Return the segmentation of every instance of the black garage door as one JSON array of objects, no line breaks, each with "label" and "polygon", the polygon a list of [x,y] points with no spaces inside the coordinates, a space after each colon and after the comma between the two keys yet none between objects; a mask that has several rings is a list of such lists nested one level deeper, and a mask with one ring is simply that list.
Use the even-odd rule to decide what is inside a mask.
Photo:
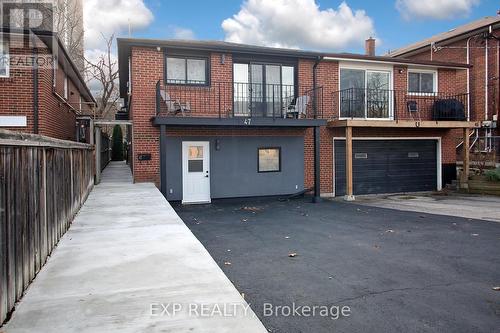
[{"label": "black garage door", "polygon": [[[353,190],[355,195],[366,194],[429,191],[437,190],[437,158],[436,154],[437,140],[353,140]],[[346,191],[345,160],[345,140],[335,140],[334,152],[335,156],[335,192],[336,196],[344,195]]]}]

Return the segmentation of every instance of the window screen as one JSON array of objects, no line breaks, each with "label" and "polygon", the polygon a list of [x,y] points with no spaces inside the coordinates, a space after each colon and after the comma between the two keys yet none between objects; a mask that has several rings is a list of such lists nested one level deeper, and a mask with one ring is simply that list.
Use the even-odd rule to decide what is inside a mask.
[{"label": "window screen", "polygon": [[409,72],[408,83],[408,88],[409,92],[418,93],[434,93],[434,73],[427,73]]},{"label": "window screen", "polygon": [[1,36],[0,39],[0,77],[5,77],[9,75],[9,52],[8,45],[6,42],[2,41]]},{"label": "window screen", "polygon": [[203,85],[207,83],[207,63],[206,59],[199,59],[176,57],[167,57],[166,61],[167,73],[166,72],[167,79],[167,83],[174,84],[201,84]]},{"label": "window screen", "polygon": [[281,171],[281,148],[258,148],[258,172],[277,172]]}]

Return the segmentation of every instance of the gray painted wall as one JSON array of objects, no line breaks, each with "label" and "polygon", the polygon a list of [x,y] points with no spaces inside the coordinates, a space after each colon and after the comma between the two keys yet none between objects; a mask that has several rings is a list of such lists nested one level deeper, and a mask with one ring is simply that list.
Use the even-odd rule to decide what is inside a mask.
[{"label": "gray painted wall", "polygon": [[[233,137],[220,136],[216,137],[167,137],[166,152],[167,159],[166,163],[167,173],[167,200],[182,200],[182,141],[210,141],[210,161],[211,195],[212,199],[219,198],[259,196],[291,194],[304,189],[304,140],[302,136],[272,137]],[[257,173],[257,152],[259,147],[281,147],[281,172]],[[220,149],[216,151],[216,140],[219,140]]]}]

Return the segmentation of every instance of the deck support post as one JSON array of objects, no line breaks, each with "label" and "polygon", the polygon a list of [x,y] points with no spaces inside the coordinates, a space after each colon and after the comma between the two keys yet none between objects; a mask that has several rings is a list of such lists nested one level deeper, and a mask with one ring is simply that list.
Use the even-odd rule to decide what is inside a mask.
[{"label": "deck support post", "polygon": [[167,195],[167,189],[166,168],[166,144],[167,136],[166,125],[160,125],[160,191],[166,199]]},{"label": "deck support post", "polygon": [[468,189],[469,170],[470,168],[470,137],[469,128],[464,128],[463,131],[463,148],[464,146],[463,153],[463,167],[462,172],[460,175],[460,188],[463,189]]},{"label": "deck support post", "polygon": [[321,201],[320,192],[320,127],[315,125],[314,130],[314,192],[313,203],[317,203]]},{"label": "deck support post", "polygon": [[346,144],[346,195],[344,196],[344,200],[349,201],[354,201],[355,197],[353,194],[353,176],[352,153],[352,127],[348,126],[345,128]]}]

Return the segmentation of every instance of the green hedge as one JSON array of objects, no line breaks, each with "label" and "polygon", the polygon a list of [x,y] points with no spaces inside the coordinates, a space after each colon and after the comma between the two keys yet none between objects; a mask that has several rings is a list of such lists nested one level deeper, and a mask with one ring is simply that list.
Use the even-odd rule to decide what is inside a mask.
[{"label": "green hedge", "polygon": [[485,174],[488,180],[493,181],[499,182],[500,180],[500,167],[498,168],[486,171]]},{"label": "green hedge", "polygon": [[123,155],[123,136],[121,128],[119,125],[115,125],[113,129],[112,144],[112,160],[115,161],[122,161],[124,156]]}]

